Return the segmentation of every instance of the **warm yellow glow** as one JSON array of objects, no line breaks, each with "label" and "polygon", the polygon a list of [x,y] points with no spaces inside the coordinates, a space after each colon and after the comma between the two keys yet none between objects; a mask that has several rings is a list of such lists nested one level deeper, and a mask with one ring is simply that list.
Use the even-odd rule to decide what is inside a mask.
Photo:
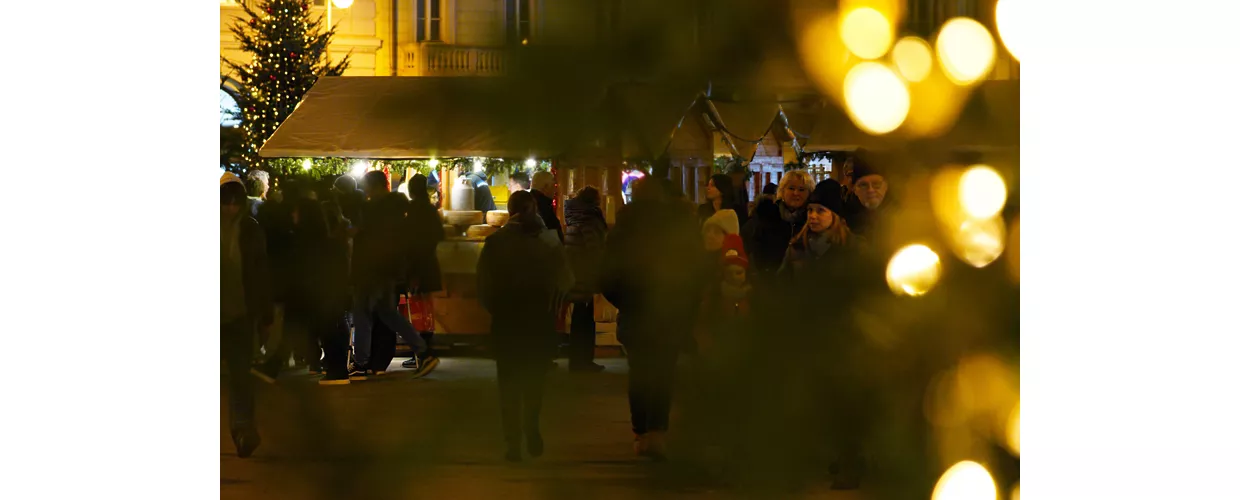
[{"label": "warm yellow glow", "polygon": [[996,500],[998,495],[996,486],[989,472],[980,464],[970,461],[963,461],[954,465],[945,472],[936,485],[931,500]]},{"label": "warm yellow glow", "polygon": [[431,159],[429,162],[429,166],[432,168],[437,168],[441,162],[437,159]]},{"label": "warm yellow glow", "polygon": [[840,35],[843,42],[850,52],[864,59],[876,59],[886,54],[891,45],[893,38],[893,32],[892,23],[879,11],[869,7],[851,9],[840,18]]},{"label": "warm yellow glow", "polygon": [[1023,48],[1026,31],[1022,17],[1025,0],[998,0],[995,7],[996,25],[1000,40],[1011,56],[1018,61],[1021,59],[1020,52]]},{"label": "warm yellow glow", "polygon": [[483,163],[481,159],[475,159],[473,163],[473,168],[475,172],[481,172],[483,169]]},{"label": "warm yellow glow", "polygon": [[1010,233],[1009,238],[1007,257],[1007,267],[1009,275],[1015,283],[1019,284],[1020,280],[1020,269],[1019,250],[1020,246],[1019,227],[1019,215],[1017,215],[1012,224],[1012,229]]},{"label": "warm yellow glow", "polygon": [[999,213],[1003,208],[1006,202],[1007,188],[1001,175],[992,168],[986,165],[974,165],[964,172],[961,177],[959,187],[961,204],[967,214],[972,218],[983,219],[991,217]]},{"label": "warm yellow glow", "polygon": [[927,42],[917,37],[906,37],[899,40],[895,45],[892,51],[892,60],[899,73],[907,80],[911,82],[921,82],[929,75],[933,62],[931,47]]},{"label": "warm yellow glow", "polygon": [[853,67],[844,79],[844,98],[847,109],[854,122],[862,129],[872,134],[879,135],[893,131],[901,125],[907,117],[910,105],[910,98],[907,86],[892,70],[883,64],[872,62],[863,62]]},{"label": "warm yellow glow", "polygon": [[1011,495],[1011,500],[1019,500],[1020,496],[1020,492],[1019,483],[1017,483],[1013,488]]},{"label": "warm yellow glow", "polygon": [[1002,255],[1005,247],[1005,230],[1003,220],[997,217],[993,217],[989,219],[976,219],[964,221],[953,238],[953,249],[962,260],[975,267],[982,268],[992,263]]},{"label": "warm yellow glow", "polygon": [[349,8],[353,4],[353,0],[332,0],[332,3],[338,8]]},{"label": "warm yellow glow", "polygon": [[887,281],[892,291],[899,295],[919,296],[924,294],[934,287],[941,275],[941,266],[939,257],[934,251],[924,245],[914,244],[903,248],[896,252],[889,262],[886,273]]},{"label": "warm yellow glow", "polygon": [[532,158],[526,160],[525,165],[528,168],[534,168],[537,164],[536,160]]},{"label": "warm yellow glow", "polygon": [[353,165],[351,170],[351,174],[355,176],[360,176],[364,175],[369,168],[369,162],[362,160],[357,160]]},{"label": "warm yellow glow", "polygon": [[302,164],[302,168],[305,170],[309,170],[312,168],[313,164],[311,159],[308,158],[303,160]]},{"label": "warm yellow glow", "polygon": [[1016,407],[1011,411],[1006,428],[1006,432],[1007,446],[1016,456],[1020,456],[1020,406],[1018,402]]},{"label": "warm yellow glow", "polygon": [[946,22],[940,30],[935,43],[938,60],[946,75],[955,83],[962,85],[968,85],[986,76],[993,67],[995,56],[995,48],[993,39],[985,27],[975,20],[958,16]]}]

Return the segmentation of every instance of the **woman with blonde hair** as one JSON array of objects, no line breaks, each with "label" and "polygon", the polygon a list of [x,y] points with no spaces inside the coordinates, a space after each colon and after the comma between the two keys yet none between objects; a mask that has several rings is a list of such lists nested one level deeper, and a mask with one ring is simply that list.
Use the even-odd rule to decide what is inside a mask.
[{"label": "woman with blonde hair", "polygon": [[741,232],[746,251],[750,257],[750,270],[758,285],[769,283],[782,263],[790,241],[801,231],[806,221],[806,203],[809,193],[813,189],[814,183],[810,175],[802,170],[789,170],[781,179],[775,200],[761,200],[755,209],[753,216],[743,227]]}]

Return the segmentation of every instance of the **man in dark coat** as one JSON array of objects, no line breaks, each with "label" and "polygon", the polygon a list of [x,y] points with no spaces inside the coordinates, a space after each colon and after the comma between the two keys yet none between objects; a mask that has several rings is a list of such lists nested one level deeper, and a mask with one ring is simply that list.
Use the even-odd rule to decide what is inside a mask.
[{"label": "man in dark coat", "polygon": [[531,193],[537,202],[537,211],[547,228],[553,229],[562,243],[564,239],[564,234],[552,200],[555,193],[555,180],[553,175],[545,170],[534,173],[531,183]]},{"label": "man in dark coat", "polygon": [[[445,235],[438,211],[431,201],[427,177],[421,174],[414,174],[408,184],[408,191],[411,198],[406,221],[410,247],[409,262],[409,293],[415,297],[423,297],[442,289],[441,272],[437,254],[438,244],[444,240]],[[429,349],[432,344],[433,331],[420,332]],[[414,357],[402,363],[405,368],[415,368],[418,358]]]},{"label": "man in dark coat", "polygon": [[345,218],[356,224],[360,218],[361,207],[365,201],[365,195],[361,190],[357,189],[355,179],[351,176],[346,174],[339,177],[334,181],[333,189],[342,213]]},{"label": "man in dark coat", "polygon": [[607,240],[601,284],[604,296],[619,310],[618,337],[627,350],[629,365],[629,399],[636,453],[659,458],[664,454],[664,434],[667,430],[677,356],[690,339],[692,325],[701,300],[702,281],[700,259],[702,244],[693,207],[686,202],[675,198],[669,181],[652,176],[641,180],[634,190],[634,201],[622,209]]},{"label": "man in dark coat", "polygon": [[487,238],[478,262],[478,298],[492,317],[491,329],[501,400],[501,410],[508,461],[522,460],[521,443],[524,434],[527,452],[535,458],[543,453],[543,443],[539,427],[539,419],[547,364],[554,353],[557,334],[555,330],[556,314],[562,301],[572,285],[573,277],[561,243],[536,214],[532,196],[526,192],[517,192],[509,200],[510,222]]},{"label": "man in dark coat", "polygon": [[350,374],[350,379],[359,380],[386,372],[386,366],[374,366],[370,363],[372,319],[376,319],[397,333],[415,351],[417,377],[423,376],[438,367],[439,359],[427,353],[426,342],[397,309],[396,290],[408,276],[409,239],[406,218],[410,200],[402,194],[391,192],[386,175],[378,170],[367,173],[363,179],[367,200],[362,210],[360,223],[356,227],[352,273],[353,288],[354,356],[354,367]]},{"label": "man in dark coat", "polygon": [[844,215],[850,229],[855,233],[869,237],[882,230],[882,226],[892,204],[887,198],[888,188],[887,179],[883,172],[868,157],[859,155],[851,160],[852,164],[851,190],[844,211]]},{"label": "man in dark coat", "polygon": [[485,176],[482,172],[475,172],[468,175],[467,178],[474,189],[474,209],[482,212],[485,217],[486,212],[497,210],[493,195]]},{"label": "man in dark coat", "polygon": [[574,303],[571,321],[569,371],[590,372],[602,371],[604,367],[593,362],[596,336],[594,316],[594,295],[599,292],[598,280],[608,227],[600,206],[600,193],[595,187],[587,186],[565,204],[565,217],[567,224],[564,239],[564,243],[570,264],[577,279],[570,300]]},{"label": "man in dark coat", "polygon": [[250,376],[255,328],[266,329],[272,322],[272,312],[268,263],[263,231],[248,212],[246,190],[239,177],[226,172],[221,179],[221,352],[229,370],[229,417],[231,434],[239,457],[245,458],[251,455],[261,442],[254,420],[254,403],[253,380]]}]

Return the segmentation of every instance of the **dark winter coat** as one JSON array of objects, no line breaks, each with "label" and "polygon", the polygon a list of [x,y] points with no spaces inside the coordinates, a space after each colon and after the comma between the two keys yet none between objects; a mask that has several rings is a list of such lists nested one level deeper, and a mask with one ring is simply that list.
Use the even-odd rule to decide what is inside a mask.
[{"label": "dark winter coat", "polygon": [[444,240],[445,234],[438,210],[426,200],[411,202],[407,218],[410,243],[409,281],[416,286],[418,293],[429,293],[442,290],[442,278],[437,253],[438,244]]},{"label": "dark winter coat", "polygon": [[564,242],[564,233],[557,215],[552,198],[544,194],[537,190],[530,191],[534,197],[537,204],[537,212],[547,228],[553,229],[556,233],[560,241]]},{"label": "dark winter coat", "polygon": [[486,238],[477,266],[477,285],[479,302],[492,315],[491,331],[497,350],[509,352],[516,350],[542,355],[550,353],[557,337],[555,326],[559,307],[573,283],[573,275],[561,244],[553,232],[545,228],[536,217],[528,221],[512,220],[500,230]]},{"label": "dark winter coat", "polygon": [[485,213],[491,211],[497,210],[497,206],[494,201],[494,197],[484,176],[478,173],[474,173],[467,176],[474,190],[474,209]]},{"label": "dark winter coat", "polygon": [[269,200],[258,206],[256,221],[263,231],[266,243],[266,252],[270,265],[270,281],[269,289],[272,300],[278,303],[284,303],[292,286],[293,276],[289,258],[293,247],[292,230],[292,201],[288,200],[277,202]]},{"label": "dark winter coat", "polygon": [[325,234],[310,234],[304,231],[294,231],[294,247],[290,256],[294,279],[294,288],[290,290],[289,308],[291,313],[309,317],[339,317],[349,309],[348,279],[349,269],[347,240]]},{"label": "dark winter coat", "polygon": [[352,270],[352,280],[354,284],[363,287],[393,284],[402,281],[407,277],[408,256],[408,229],[405,218],[409,207],[409,199],[402,193],[387,193],[378,197],[366,201],[362,208],[359,221],[354,221],[357,232],[354,239]]},{"label": "dark winter coat", "polygon": [[600,282],[602,293],[619,310],[618,338],[625,345],[644,344],[682,346],[688,338],[700,304],[703,283],[702,242],[696,219],[691,207],[675,201],[653,201],[639,200],[622,208],[607,239],[603,271]]},{"label": "dark winter coat", "polygon": [[273,312],[271,287],[272,279],[264,232],[260,225],[253,218],[243,215],[240,222],[239,241],[242,258],[242,279],[245,297],[246,313],[252,320],[263,326],[270,325],[273,320]]},{"label": "dark winter coat", "polygon": [[570,300],[580,301],[588,299],[599,291],[598,277],[600,272],[608,228],[603,214],[599,207],[594,206],[572,198],[565,203],[565,216],[567,227],[564,237],[564,242],[568,259],[576,280]]},{"label": "dark winter coat", "polygon": [[784,220],[783,201],[773,201],[764,199],[759,202],[751,219],[742,227],[741,234],[750,262],[751,275],[755,277],[759,283],[768,282],[781,265],[790,241],[794,235],[798,234],[806,222],[806,212],[803,208],[792,213],[792,220]]}]

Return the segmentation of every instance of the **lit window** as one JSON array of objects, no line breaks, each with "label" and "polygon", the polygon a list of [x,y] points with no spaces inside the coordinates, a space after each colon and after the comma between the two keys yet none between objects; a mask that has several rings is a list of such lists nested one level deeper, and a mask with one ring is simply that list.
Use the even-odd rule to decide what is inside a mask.
[{"label": "lit window", "polygon": [[505,6],[507,38],[510,44],[527,44],[531,37],[531,4],[530,0],[506,0]]},{"label": "lit window", "polygon": [[442,9],[441,0],[415,0],[416,6],[416,24],[415,29],[417,41],[442,41]]}]

